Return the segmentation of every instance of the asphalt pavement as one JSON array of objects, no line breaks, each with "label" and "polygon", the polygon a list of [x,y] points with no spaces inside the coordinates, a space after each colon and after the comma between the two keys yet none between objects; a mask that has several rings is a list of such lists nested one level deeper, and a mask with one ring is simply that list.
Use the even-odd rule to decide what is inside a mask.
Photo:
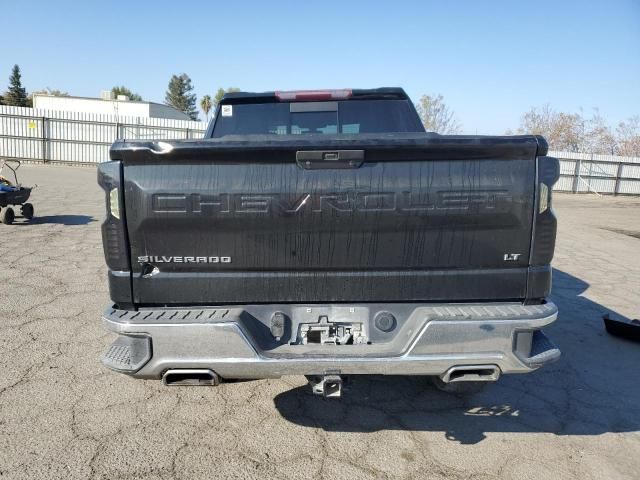
[{"label": "asphalt pavement", "polygon": [[98,358],[114,338],[103,329],[99,316],[109,301],[100,233],[105,198],[97,186],[95,168],[24,166],[22,183],[39,185],[32,195],[37,217],[29,224],[19,219],[14,226],[0,225],[0,478],[96,478],[113,479],[316,478],[339,479],[377,478],[530,479],[631,479],[640,476],[640,344],[608,336],[602,327],[602,314],[628,319],[640,317],[640,198],[556,194],[555,207],[560,219],[552,298],[560,308],[559,320],[546,331],[564,352],[560,361],[532,374],[507,376],[481,393],[464,398],[439,392],[421,377],[369,377],[353,379],[340,402],[310,396],[303,377],[229,383],[213,388],[163,387],[160,381],[138,381],[102,368]]}]

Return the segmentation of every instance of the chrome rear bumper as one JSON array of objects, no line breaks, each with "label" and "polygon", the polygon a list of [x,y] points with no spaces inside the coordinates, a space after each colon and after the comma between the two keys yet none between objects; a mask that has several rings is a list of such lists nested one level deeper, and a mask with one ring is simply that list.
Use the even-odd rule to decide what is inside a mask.
[{"label": "chrome rear bumper", "polygon": [[[178,309],[145,309],[131,311],[108,308],[102,317],[108,329],[119,335],[101,360],[109,368],[140,378],[160,379],[168,369],[209,369],[223,378],[270,378],[293,374],[316,375],[332,374],[445,375],[453,368],[459,366],[497,366],[501,373],[526,373],[558,359],[560,352],[548,339],[540,329],[556,320],[557,307],[550,303],[527,306],[515,303],[469,304],[315,305],[272,305]],[[376,340],[368,344],[348,345],[293,345],[289,342],[275,342],[264,319],[284,310],[294,321],[294,329],[309,316],[353,315],[363,321]],[[395,312],[399,324],[392,334],[373,333],[375,314],[383,310]]]}]

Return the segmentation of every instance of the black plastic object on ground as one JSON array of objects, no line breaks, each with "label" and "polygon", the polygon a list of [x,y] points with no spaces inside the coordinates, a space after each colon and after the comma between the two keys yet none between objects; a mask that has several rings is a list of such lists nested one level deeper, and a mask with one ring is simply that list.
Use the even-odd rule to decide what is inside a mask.
[{"label": "black plastic object on ground", "polygon": [[606,330],[609,334],[635,341],[640,342],[640,320],[636,319],[629,322],[611,319],[609,314],[604,314],[603,319]]}]

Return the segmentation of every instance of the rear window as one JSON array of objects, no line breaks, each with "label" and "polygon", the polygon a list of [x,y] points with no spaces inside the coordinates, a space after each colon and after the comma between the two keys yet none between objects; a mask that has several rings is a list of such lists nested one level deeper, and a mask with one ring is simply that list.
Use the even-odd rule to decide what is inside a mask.
[{"label": "rear window", "polygon": [[338,134],[397,133],[425,132],[409,100],[352,100],[347,101],[244,104],[226,105],[217,118],[214,126],[213,137],[217,138],[227,135],[266,134],[277,135]]}]

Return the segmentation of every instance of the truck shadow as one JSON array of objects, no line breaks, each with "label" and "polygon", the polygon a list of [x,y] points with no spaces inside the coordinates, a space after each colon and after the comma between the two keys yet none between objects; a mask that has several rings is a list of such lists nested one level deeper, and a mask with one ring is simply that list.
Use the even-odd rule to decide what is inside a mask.
[{"label": "truck shadow", "polygon": [[85,225],[95,221],[94,217],[86,215],[53,215],[49,216],[37,216],[29,221],[17,217],[15,225],[19,226],[43,224],[59,224],[68,226],[81,225]]},{"label": "truck shadow", "polygon": [[608,313],[614,318],[626,318],[582,296],[589,284],[565,272],[554,270],[552,300],[559,306],[559,320],[546,331],[564,353],[559,361],[539,371],[525,375],[507,375],[480,393],[465,397],[439,392],[425,377],[354,376],[345,388],[342,400],[336,401],[312,396],[306,385],[281,393],[274,400],[275,406],[284,418],[299,425],[320,428],[330,431],[365,432],[396,429],[401,430],[442,432],[447,439],[464,444],[476,444],[492,432],[544,432],[559,435],[598,435],[609,432],[640,432],[640,384],[637,380],[640,363],[640,344],[610,336],[603,330],[602,315]]}]

